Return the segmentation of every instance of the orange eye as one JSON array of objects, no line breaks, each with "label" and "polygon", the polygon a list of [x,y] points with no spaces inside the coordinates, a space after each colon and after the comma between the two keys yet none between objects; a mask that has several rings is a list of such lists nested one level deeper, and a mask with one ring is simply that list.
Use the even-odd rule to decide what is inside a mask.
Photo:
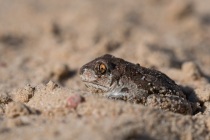
[{"label": "orange eye", "polygon": [[105,64],[100,64],[99,66],[99,70],[101,74],[104,74],[105,73],[107,69]]}]

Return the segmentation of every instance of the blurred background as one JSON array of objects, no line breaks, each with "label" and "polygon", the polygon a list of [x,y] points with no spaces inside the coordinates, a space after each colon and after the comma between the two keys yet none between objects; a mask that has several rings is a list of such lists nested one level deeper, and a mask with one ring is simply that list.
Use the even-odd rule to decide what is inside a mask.
[{"label": "blurred background", "polygon": [[204,73],[210,76],[210,0],[204,0],[200,1],[196,0],[149,0],[145,1],[135,0],[56,0],[0,0],[0,91],[8,92],[14,88],[21,87],[27,84],[35,85],[53,80],[64,86],[77,89],[81,88],[80,81],[77,75],[78,69],[85,63],[103,54],[108,53],[135,63],[139,63],[144,66],[149,67],[153,67],[161,70],[166,69],[180,69],[183,63],[190,61],[199,65]]},{"label": "blurred background", "polygon": [[[210,134],[210,38],[210,0],[0,0],[0,139],[18,139],[22,140],[35,139],[80,139],[113,140],[156,139],[204,139],[209,140]],[[173,113],[139,105],[109,100],[92,95],[88,93],[78,74],[79,68],[86,63],[107,53],[134,63],[138,63],[142,66],[158,69],[169,76],[178,84],[182,86],[190,101],[197,102],[200,109],[198,113],[192,116]],[[57,89],[56,83],[62,87]]]}]

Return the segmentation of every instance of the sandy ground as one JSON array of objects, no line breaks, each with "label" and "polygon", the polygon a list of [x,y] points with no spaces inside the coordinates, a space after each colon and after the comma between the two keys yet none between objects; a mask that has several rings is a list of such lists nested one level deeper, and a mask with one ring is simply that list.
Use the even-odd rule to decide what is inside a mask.
[{"label": "sandy ground", "polygon": [[[39,139],[62,139],[81,140],[85,139],[106,140],[165,139],[178,140],[204,139],[209,140],[210,136],[210,1],[206,0],[199,1],[193,0],[149,0],[145,1],[135,0],[46,0],[0,0],[0,139],[4,140],[14,139],[18,140]],[[165,73],[179,84],[187,91],[189,100],[199,102],[200,109],[193,115],[183,115],[119,101],[112,101],[89,93],[78,76],[78,69],[85,63],[106,53],[108,53],[135,63],[139,63],[144,66],[155,68]]]}]

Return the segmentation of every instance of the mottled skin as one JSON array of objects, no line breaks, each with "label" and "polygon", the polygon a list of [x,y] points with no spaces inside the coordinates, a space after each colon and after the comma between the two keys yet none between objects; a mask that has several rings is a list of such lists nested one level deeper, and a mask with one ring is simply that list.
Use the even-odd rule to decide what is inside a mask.
[{"label": "mottled skin", "polygon": [[80,71],[80,75],[83,81],[88,88],[94,93],[103,93],[106,97],[114,99],[123,100],[135,103],[139,103],[143,104],[147,106],[157,107],[162,109],[183,114],[192,114],[192,110],[191,105],[187,100],[185,95],[180,87],[172,80],[167,76],[159,71],[153,69],[149,69],[141,66],[138,64],[134,64],[108,54],[100,57],[88,63],[81,67]]}]

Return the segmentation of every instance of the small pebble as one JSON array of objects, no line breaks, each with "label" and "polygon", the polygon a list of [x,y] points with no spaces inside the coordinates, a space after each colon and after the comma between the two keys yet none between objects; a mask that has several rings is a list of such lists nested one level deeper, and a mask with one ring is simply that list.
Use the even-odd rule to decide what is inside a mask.
[{"label": "small pebble", "polygon": [[71,108],[75,108],[73,109],[77,108],[77,107],[80,103],[84,102],[84,97],[83,97],[80,95],[74,95],[70,96],[67,100],[67,107]]}]

